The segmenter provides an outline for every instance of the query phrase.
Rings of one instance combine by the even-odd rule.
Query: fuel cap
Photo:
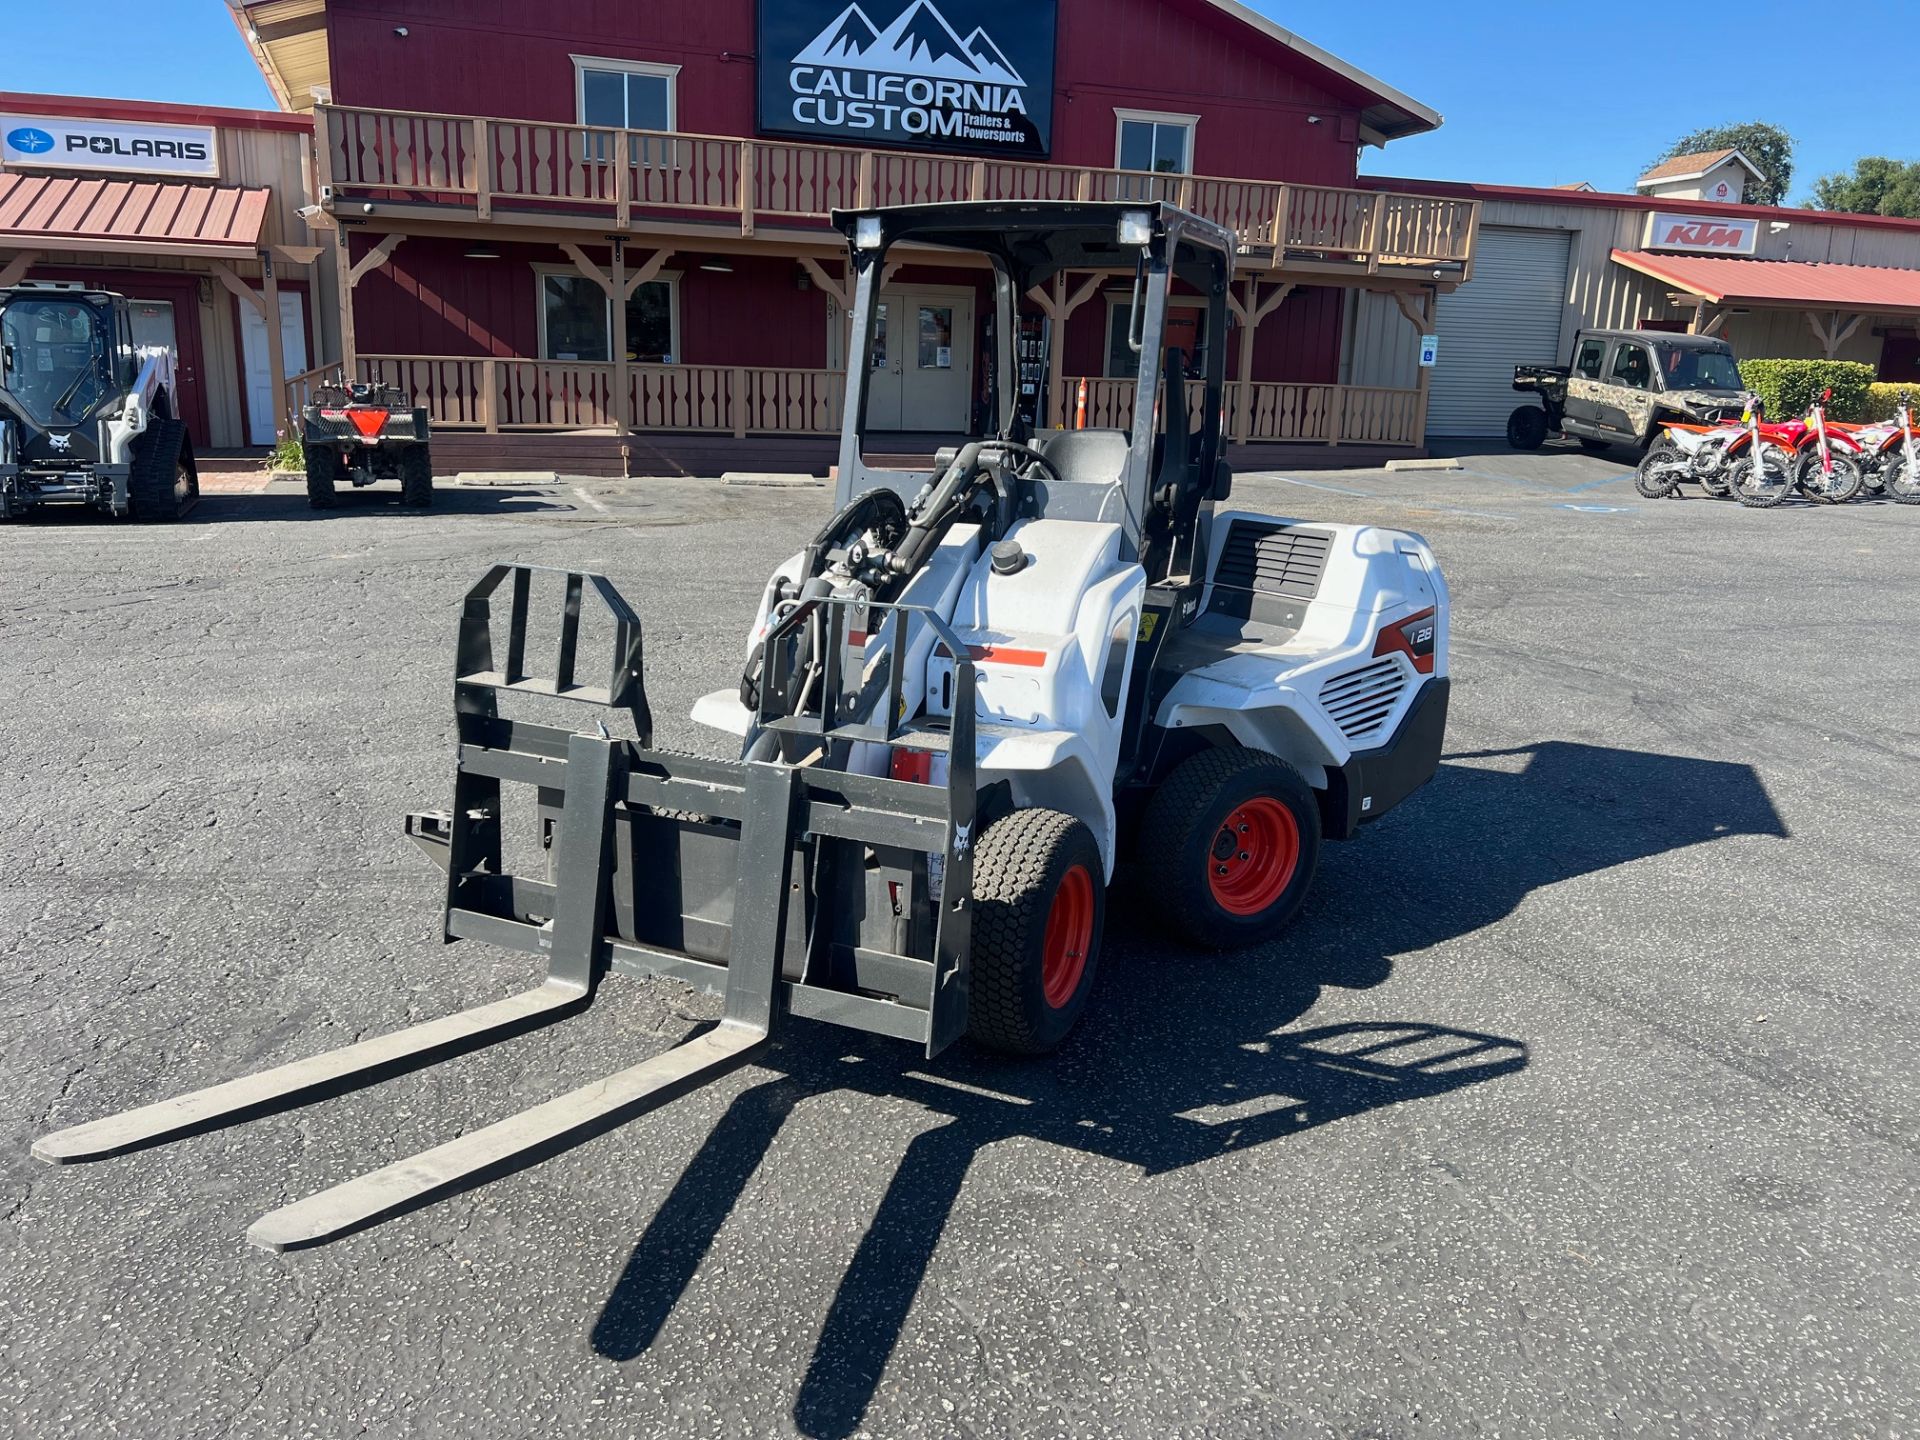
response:
[[[1028,564],[1028,557],[1017,540],[1008,539],[995,543],[990,550],[992,572],[997,575],[1010,576],[1019,573]]]

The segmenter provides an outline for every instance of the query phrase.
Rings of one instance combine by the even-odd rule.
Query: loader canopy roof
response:
[[[985,254],[1001,262],[1023,290],[1044,283],[1063,270],[1133,270],[1142,245],[1121,241],[1122,217],[1136,225],[1143,216],[1156,237],[1166,236],[1174,270],[1183,280],[1201,285],[1230,276],[1236,241],[1225,228],[1166,203],[987,201],[834,212],[833,220],[855,249],[884,252],[901,240]],[[877,244],[872,226],[878,221]]]

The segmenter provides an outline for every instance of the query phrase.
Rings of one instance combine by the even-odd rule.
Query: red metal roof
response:
[[[226,107],[111,98],[83,97],[0,90],[0,108],[8,112],[134,121],[208,125],[228,129],[312,132],[312,116]]]
[[[1874,313],[1920,310],[1920,270],[1824,263],[1651,253],[1613,249],[1614,261],[1717,303],[1727,301],[1827,308]]]
[[[161,181],[0,172],[0,244],[23,248],[102,248],[211,255],[230,252],[244,258],[257,249],[271,196],[270,190]]]
[[[1708,201],[1680,200],[1644,195],[1600,191],[1586,192],[1549,187],[1509,185],[1362,174],[1355,180],[1355,187],[1372,191],[1402,192],[1442,197],[1681,213],[1718,217],[1759,218],[1813,226],[1889,229],[1920,233],[1920,219]]]

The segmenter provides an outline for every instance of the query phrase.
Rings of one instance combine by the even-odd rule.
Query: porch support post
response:
[[[1296,288],[1296,282],[1282,282],[1262,301],[1259,296],[1260,282],[1257,276],[1249,276],[1246,281],[1244,302],[1229,290],[1227,297],[1229,309],[1240,324],[1237,371],[1241,400],[1234,408],[1232,439],[1243,443],[1250,438],[1253,418],[1253,368],[1256,332],[1259,324],[1280,306]]]
[[[266,330],[271,403],[276,440],[291,427],[287,408],[286,371],[280,300],[275,257],[269,250],[262,249],[260,256],[263,271],[264,319]]]
[[[1035,287],[1026,293],[1055,328],[1050,352],[1053,362],[1049,385],[1049,413],[1058,419],[1066,415],[1065,377],[1057,358],[1063,353],[1066,323],[1071,314],[1095,294],[1105,278],[1102,273],[1094,272],[1069,296],[1067,273],[1063,270],[1053,278],[1051,295],[1041,287]]]
[[[1431,289],[1427,289],[1414,300],[1406,291],[1394,291],[1395,304],[1401,313],[1415,328],[1416,334],[1437,333],[1432,329],[1437,313],[1437,294]],[[1417,410],[1414,445],[1424,446],[1430,394],[1431,368],[1419,366],[1417,382]]]
[[[31,251],[20,251],[0,267],[0,287],[11,286],[21,279],[26,273],[40,258],[39,252]]]
[[[387,234],[356,262],[351,261],[348,228],[343,226],[338,230],[341,319],[342,376],[349,384],[357,379],[357,340],[354,323],[353,292],[365,275],[385,265],[394,251],[407,237],[402,231]]]
[[[627,282],[623,240],[616,238],[612,240],[608,292],[612,316],[613,402],[611,406],[615,435],[627,435],[631,429],[630,385],[628,351],[628,298],[631,294]]]
[[[565,242],[560,247],[570,258],[579,272],[602,289],[611,310],[610,342],[613,392],[609,409],[615,434],[630,434],[631,418],[626,304],[639,284],[656,275],[670,252],[662,249],[646,265],[629,277],[625,267],[624,242],[618,237],[610,237],[611,261],[608,271],[601,271],[576,244]]]
[[[348,228],[341,226],[336,233],[338,251],[336,268],[338,297],[340,310],[339,327],[342,379],[348,383],[354,382],[357,372],[357,343],[354,323],[353,296],[354,283],[351,271],[351,257]]]
[[[1857,330],[1866,317],[1864,313],[1856,315],[1843,326],[1841,322],[1841,312],[1835,311],[1830,313],[1824,327],[1812,311],[1804,312],[1809,326],[1823,347],[1825,358],[1832,360],[1836,358],[1839,350]]]

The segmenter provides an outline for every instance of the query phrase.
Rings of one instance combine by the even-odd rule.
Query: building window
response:
[[[606,362],[612,358],[611,339],[613,331],[611,302],[598,284],[575,271],[554,267],[539,272],[540,357],[555,361]],[[627,355],[630,362],[672,365],[678,357],[678,316],[677,277],[667,276],[638,286],[627,303]]]
[[[1193,166],[1193,142],[1198,116],[1131,110],[1116,110],[1116,165],[1119,169],[1165,173],[1191,173]]]
[[[581,125],[618,129],[669,131],[676,127],[678,66],[580,56],[571,56],[576,70],[577,114]]]
[[[1204,378],[1206,357],[1204,353],[1206,313],[1200,305],[1175,301],[1169,303],[1165,331],[1166,349],[1179,349],[1184,353],[1187,378]],[[1112,296],[1109,301],[1105,377],[1110,378],[1137,378],[1140,357],[1134,353],[1130,343],[1131,300],[1129,296]]]

